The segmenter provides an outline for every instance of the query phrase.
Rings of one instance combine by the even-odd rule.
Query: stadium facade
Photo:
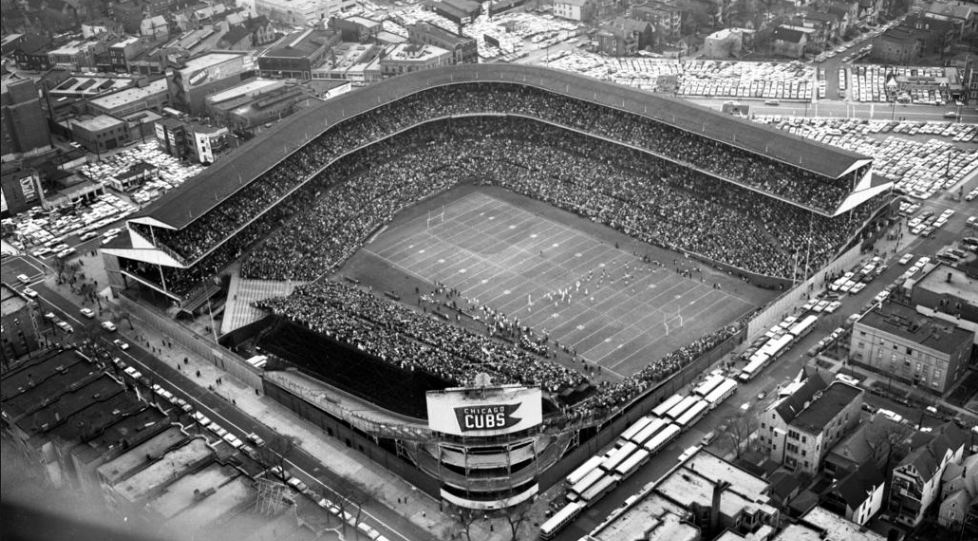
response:
[[[218,278],[248,250],[262,242],[276,224],[291,214],[304,186],[337,161],[419,125],[473,117],[525,119],[589,136],[588,126],[561,123],[552,110],[528,107],[507,111],[507,99],[487,100],[468,108],[437,101],[449,96],[527,93],[532,98],[554,98],[569,109],[579,107],[599,116],[605,111],[639,125],[685,136],[696,145],[709,147],[720,160],[696,162],[682,153],[667,154],[615,139],[607,130],[600,138],[688,168],[719,183],[731,185],[764,201],[772,200],[825,223],[850,220],[859,207],[891,187],[873,177],[869,158],[680,101],[557,71],[521,65],[480,64],[456,66],[405,75],[344,95],[283,124],[238,149],[233,155],[212,165],[198,178],[171,192],[127,222],[128,233],[103,249],[111,287],[118,292],[137,287],[165,299],[180,310],[194,311],[221,289]],[[539,410],[548,400],[537,390],[515,387],[446,390],[424,381],[427,403],[442,404],[422,419],[406,415],[402,423],[357,420],[318,399],[324,393],[308,389],[323,383],[310,380],[300,386],[283,372],[270,372],[262,379],[267,393],[332,432],[335,428],[402,460],[395,470],[437,497],[465,508],[500,509],[528,500],[541,489],[541,477],[580,441],[582,430],[620,426],[606,420],[574,423],[544,422]],[[331,136],[342,142],[345,131],[354,130],[360,120],[375,122],[373,115],[407,111],[410,123],[397,125],[392,133],[374,131],[365,143],[351,136],[349,148],[337,148],[307,176],[300,175],[245,215],[235,209],[238,199],[253,197],[248,192],[314,141]],[[776,182],[751,182],[751,173],[725,175],[749,158],[750,164],[776,180],[779,176],[827,187],[832,196],[813,201],[780,188]],[[518,409],[526,422],[512,422]],[[214,230],[213,223],[226,224],[226,230]],[[422,105],[429,94],[433,101],[429,108]]]

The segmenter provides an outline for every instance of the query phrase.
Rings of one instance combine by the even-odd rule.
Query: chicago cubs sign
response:
[[[542,422],[542,394],[540,390],[513,385],[505,386],[470,388],[457,388],[427,392],[427,406],[429,426],[432,430],[453,435],[477,435],[481,436],[517,432],[537,425]]]

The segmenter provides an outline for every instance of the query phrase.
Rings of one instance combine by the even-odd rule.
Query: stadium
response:
[[[227,305],[245,304],[258,314],[221,337],[224,346],[267,357],[258,376],[266,393],[439,499],[464,508],[499,509],[522,503],[559,479],[597,447],[743,340],[750,320],[782,290],[819,273],[841,253],[859,243],[887,213],[890,185],[871,175],[871,159],[672,99],[537,67],[483,63],[406,74],[331,100],[250,142],[127,221],[129,236],[103,249],[113,291],[180,319],[211,309],[211,300],[225,295]]]

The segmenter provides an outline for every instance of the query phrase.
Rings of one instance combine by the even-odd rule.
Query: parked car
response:
[[[73,333],[73,328],[71,325],[64,321],[58,321],[56,324],[60,329],[66,333]]]
[[[27,275],[23,274],[19,274],[16,278],[21,282],[25,284],[26,284],[30,283],[30,279]]]
[[[116,346],[125,351],[126,350],[130,348],[129,344],[119,339],[116,339],[112,341]]]
[[[117,329],[116,325],[113,322],[109,321],[104,321],[101,323],[101,327],[107,331],[111,332],[115,332]]]
[[[39,294],[34,290],[29,287],[25,287],[22,292],[25,296],[27,296],[31,298],[36,298]]]
[[[85,317],[89,319],[94,319],[95,315],[96,315],[95,312],[90,309],[86,307],[79,310],[81,314]]]

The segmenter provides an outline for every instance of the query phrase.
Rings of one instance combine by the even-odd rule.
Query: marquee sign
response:
[[[448,389],[444,391],[427,392],[427,406],[429,426],[434,431],[461,436],[482,436],[504,434],[524,430],[540,424],[542,420],[542,392],[538,389],[531,389],[515,385],[507,386]]]

